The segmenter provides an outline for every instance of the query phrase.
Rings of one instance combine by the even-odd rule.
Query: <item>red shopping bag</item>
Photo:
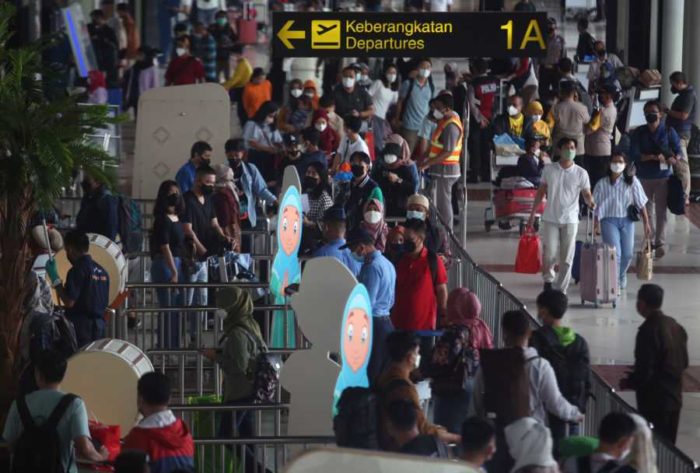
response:
[[[533,231],[529,229],[520,238],[515,264],[515,272],[525,274],[535,274],[541,271],[542,265],[542,253],[539,235]]]
[[[103,445],[109,452],[108,462],[113,462],[121,452],[121,431],[119,425],[106,425],[90,420],[89,423],[89,429],[92,440],[99,445]],[[81,468],[99,471],[113,471],[112,467],[108,465],[99,465],[92,464],[88,465],[81,465]]]

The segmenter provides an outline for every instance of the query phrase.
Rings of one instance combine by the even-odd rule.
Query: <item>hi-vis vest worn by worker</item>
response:
[[[463,138],[463,128],[460,118],[453,112],[448,116],[444,117],[439,123],[432,135],[431,140],[431,144],[429,156],[431,159],[437,156],[443,152],[443,145],[440,139],[445,129],[452,124],[456,125],[460,133],[454,149],[451,153],[441,164],[444,165],[459,165]]]

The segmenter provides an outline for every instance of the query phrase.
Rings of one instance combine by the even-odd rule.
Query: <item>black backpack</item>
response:
[[[636,473],[636,469],[628,465],[621,465],[617,462],[613,460],[607,462],[598,471],[592,471],[591,456],[584,456],[576,458],[578,473]]]
[[[401,112],[398,118],[402,121],[406,110],[406,105],[411,96],[412,93],[418,79],[409,79],[410,81],[408,90],[402,104]],[[435,93],[435,88],[433,80],[432,75],[428,77],[428,84],[430,88],[431,92],[431,97],[433,97]]]
[[[37,354],[47,350],[53,350],[58,352],[67,358],[78,351],[77,337],[72,323],[67,319],[62,311],[54,311],[53,313],[35,312],[30,323],[30,332],[29,348],[30,360],[33,362],[36,358]]]
[[[547,326],[536,331],[533,335],[531,345],[538,350],[539,355],[546,359],[553,368],[557,381],[558,386],[563,396],[582,411],[585,411],[589,385],[590,371],[590,362],[587,345],[584,339],[578,335],[573,343],[565,347],[560,342],[555,332]]]
[[[67,409],[78,396],[72,394],[66,394],[61,399],[45,423],[41,425],[36,425],[23,396],[17,399],[17,409],[24,429],[14,447],[11,473],[65,473],[62,462],[62,448],[70,447],[62,445],[57,430],[57,426]]]
[[[253,381],[253,397],[254,403],[275,403],[279,385],[279,373],[281,366],[281,361],[277,355],[272,355],[268,352],[268,348],[264,343],[260,344],[258,340],[248,330],[242,329],[251,342],[254,346],[257,354],[249,366],[250,375]]]
[[[683,187],[682,181],[675,175],[671,175],[668,179],[667,207],[670,212],[675,215],[684,215],[686,210],[686,196]]]

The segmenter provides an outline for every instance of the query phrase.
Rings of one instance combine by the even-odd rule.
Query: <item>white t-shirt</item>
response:
[[[227,11],[227,2],[224,0],[196,0],[197,7],[201,10],[210,10],[214,9]],[[193,0],[181,0],[181,7],[192,7]]]
[[[358,136],[357,140],[353,143],[349,141],[349,140],[346,134],[341,140],[338,148],[337,153],[340,158],[340,163],[348,162],[353,153],[360,151],[365,153],[369,155],[369,149],[362,137]]]
[[[453,0],[430,0],[429,4],[431,12],[448,12],[447,8],[453,4]]]
[[[545,211],[543,215],[543,220],[551,223],[560,224],[579,223],[579,196],[582,191],[590,188],[590,181],[586,170],[575,164],[567,169],[562,168],[559,163],[553,163],[546,166],[543,171],[542,182],[547,185],[547,201]]]
[[[386,119],[386,115],[388,110],[391,105],[397,103],[398,99],[398,90],[394,91],[389,88],[385,87],[381,80],[375,80],[372,84],[369,90],[369,93],[372,98],[375,109],[375,115],[384,120]]]

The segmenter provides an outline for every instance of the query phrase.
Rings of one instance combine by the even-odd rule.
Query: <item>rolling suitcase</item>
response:
[[[586,301],[593,302],[596,308],[601,304],[612,304],[614,309],[617,303],[618,281],[618,266],[615,248],[601,242],[597,242],[591,225],[592,216],[590,211],[587,219],[586,240],[581,247],[580,258],[580,282],[579,282],[582,306]]]

